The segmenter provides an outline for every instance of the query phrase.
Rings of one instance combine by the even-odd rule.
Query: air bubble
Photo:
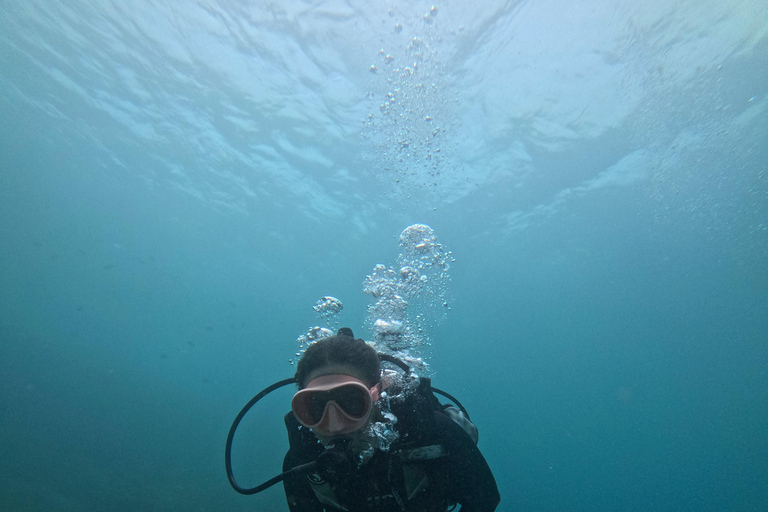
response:
[[[398,258],[398,267],[392,268],[378,263],[364,281],[364,291],[377,301],[368,307],[369,324],[373,332],[374,342],[383,349],[414,361],[416,372],[428,372],[427,364],[422,360],[416,360],[422,350],[431,344],[426,333],[432,328],[431,322],[441,319],[448,302],[445,296],[449,278],[446,271],[449,265],[446,259],[450,254],[437,240],[433,230],[428,225],[416,224],[405,229],[400,236],[401,253]]]
[[[324,296],[318,300],[313,308],[314,311],[318,313],[320,317],[326,317],[338,314],[343,308],[342,302],[337,298],[330,296]]]

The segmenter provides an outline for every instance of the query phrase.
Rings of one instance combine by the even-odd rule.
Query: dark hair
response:
[[[298,362],[295,376],[300,390],[307,386],[305,380],[312,371],[323,366],[336,364],[347,365],[359,370],[366,383],[372,386],[380,380],[380,361],[377,352],[362,339],[355,339],[350,328],[341,328],[336,336],[324,338],[310,345]]]

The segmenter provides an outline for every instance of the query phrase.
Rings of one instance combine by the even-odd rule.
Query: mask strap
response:
[[[389,387],[389,383],[387,379],[381,379],[377,384],[370,388],[370,392],[372,399],[374,403],[380,399],[383,392]]]

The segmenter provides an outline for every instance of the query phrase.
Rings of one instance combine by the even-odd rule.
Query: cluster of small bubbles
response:
[[[383,367],[381,377],[384,386],[380,395],[380,399],[375,403],[372,419],[363,431],[363,435],[355,438],[352,450],[356,455],[358,464],[363,464],[375,455],[376,451],[389,451],[392,445],[400,436],[395,427],[398,419],[391,411],[391,403],[402,404],[418,387],[419,379],[415,373],[405,374],[400,369],[396,370]],[[407,361],[405,357],[399,357],[412,367],[412,361]]]
[[[399,438],[399,434],[395,428],[397,421],[396,416],[388,411],[377,411],[375,420],[368,423],[360,436],[356,436],[352,441],[351,449],[352,453],[356,454],[356,462],[360,465],[365,463],[373,457],[377,450],[387,452],[393,443]]]
[[[295,354],[296,360],[290,360],[290,364],[293,365],[301,356],[311,344],[321,339],[335,335],[333,331],[327,328],[318,326],[314,326],[309,328],[306,332],[301,335],[295,340],[299,347]]]
[[[424,328],[432,327],[429,320],[440,321],[449,307],[446,297],[451,255],[438,240],[432,228],[423,224],[415,224],[405,229],[400,236],[401,253],[398,257],[396,269],[378,263],[364,281],[364,292],[373,297],[376,301],[368,307],[368,319],[374,342],[381,351],[393,354],[407,362],[416,373],[429,373],[428,365],[421,356],[422,351],[431,344]]]
[[[310,327],[305,333],[300,335],[296,341],[299,347],[295,355],[296,359],[288,361],[293,365],[300,358],[309,345],[320,339],[333,336],[339,327],[339,315],[343,308],[342,302],[338,299],[332,296],[322,296],[315,304],[312,309],[316,312],[318,320],[325,322],[325,327],[318,326]]]
[[[442,84],[445,74],[439,52],[439,43],[443,40],[436,19],[439,9],[434,5],[425,13],[422,6],[414,4],[387,10],[389,16],[394,18],[394,38],[379,52],[378,59],[368,68],[375,77],[368,97],[372,100],[371,111],[364,120],[367,130],[361,134],[370,141],[373,147],[365,153],[372,155],[378,179],[384,180],[396,197],[405,192],[410,199],[428,198],[422,194],[412,195],[418,187],[424,192],[441,193],[439,182],[446,178],[446,173],[459,170],[448,167],[450,156],[443,153],[455,144],[446,139],[446,127],[450,129],[454,104]],[[409,38],[403,38],[410,31]]]
[[[390,301],[390,308],[404,311],[407,306],[407,299],[418,292],[423,282],[422,277],[416,269],[406,265],[402,267],[397,271],[393,268],[384,266],[383,264],[377,264],[374,268],[373,272],[365,278],[364,287],[364,292],[376,298],[385,298]]]
[[[418,343],[422,344],[415,349],[413,345],[400,350],[390,351],[385,349],[380,351],[388,353],[406,363],[410,368],[412,373],[411,377],[428,376],[432,374],[431,370],[425,359],[418,355],[423,350],[423,346],[427,346],[431,344],[427,341],[422,329],[418,329],[420,336],[411,335],[412,343]]]
[[[320,318],[327,318],[336,315],[338,315],[343,308],[342,302],[337,298],[330,296],[323,296],[318,300],[313,308]]]
[[[370,426],[373,436],[377,443],[376,449],[377,448],[382,451],[388,451],[392,443],[398,439],[399,435],[393,426],[396,424],[397,420],[396,416],[390,412],[386,412],[381,415],[380,421],[372,422]]]
[[[399,439],[399,434],[395,427],[398,419],[391,411],[391,403],[401,404],[413,393],[418,389],[419,379],[415,373],[405,374],[399,369],[395,370],[384,368],[382,372],[382,381],[385,385],[382,391],[380,400],[376,402],[374,419],[369,424],[364,433],[363,439],[358,451],[360,461],[366,460],[372,456],[374,450],[388,451],[395,440]],[[405,361],[409,366],[412,362]]]
[[[432,6],[429,12],[423,16],[424,23],[431,24],[434,22],[434,17],[438,15],[438,11],[437,7],[433,6]]]
[[[377,318],[373,325],[374,340],[378,343],[386,346],[391,350],[407,350],[413,343],[416,339],[408,325],[388,314],[387,319],[381,318]],[[384,308],[379,300],[374,307],[381,313]]]
[[[372,442],[362,443],[358,441],[357,446],[352,448],[352,453],[356,453],[356,461],[359,466],[364,464],[374,456],[376,451],[376,447]],[[364,434],[372,440],[376,440],[376,433],[372,431]]]
[[[450,309],[447,293],[448,285],[450,281],[449,269],[451,264],[454,260],[451,252],[438,242],[436,234],[430,226],[422,224],[414,224],[403,231],[400,236],[401,253],[398,257],[398,263],[401,268],[402,280],[418,291],[411,301],[418,312],[415,316],[419,336],[425,327],[431,327],[430,322],[440,321]]]

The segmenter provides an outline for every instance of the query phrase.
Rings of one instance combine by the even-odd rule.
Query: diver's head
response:
[[[292,410],[298,421],[305,426],[312,428],[315,433],[325,437],[349,434],[362,428],[368,421],[373,403],[379,398],[380,366],[379,357],[375,350],[361,339],[355,339],[350,329],[342,328],[336,336],[323,339],[309,346],[297,365],[296,379],[300,390],[292,399]]]
[[[379,382],[381,373],[379,357],[375,349],[361,339],[355,339],[351,329],[347,328],[341,328],[336,336],[324,338],[310,345],[299,360],[295,376],[300,390],[304,389],[312,379],[325,375],[336,373],[341,373],[352,376],[364,382],[368,387],[372,387]]]

